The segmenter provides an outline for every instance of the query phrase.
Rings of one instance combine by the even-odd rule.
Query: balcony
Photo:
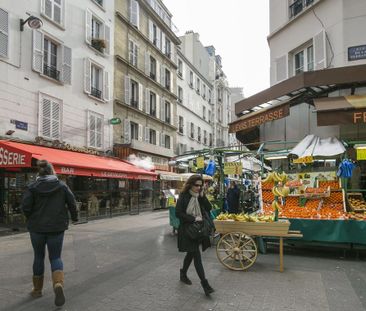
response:
[[[138,101],[134,99],[131,99],[130,102],[130,106],[135,107],[133,108],[138,108]]]
[[[169,92],[170,90],[170,83],[166,83],[165,87]]]
[[[59,72],[56,68],[45,65],[43,67],[43,74],[51,78],[59,81],[60,79],[60,70]]]
[[[178,71],[177,74],[179,77],[182,77],[183,75],[181,71]]]
[[[179,129],[179,133],[183,134],[183,126],[180,126]]]
[[[170,124],[170,117],[166,117],[165,120],[166,123]]]
[[[292,18],[299,14],[301,12],[307,7],[311,5],[314,1],[315,0],[295,0],[289,7],[289,14],[290,18]]]
[[[171,52],[166,52],[164,53],[166,57],[167,56],[170,60],[171,56]]]
[[[154,80],[156,80],[156,74],[152,72],[150,72],[150,78]]]
[[[156,117],[156,110],[150,110],[150,115],[154,117]]]
[[[97,98],[101,99],[102,97],[102,91],[101,91],[98,89],[94,87],[91,87],[91,95]]]

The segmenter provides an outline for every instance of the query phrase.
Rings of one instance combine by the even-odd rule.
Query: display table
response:
[[[303,235],[302,241],[327,242],[339,243],[366,244],[366,221],[348,220],[326,220],[304,219],[289,219],[290,223],[290,230],[299,230]]]

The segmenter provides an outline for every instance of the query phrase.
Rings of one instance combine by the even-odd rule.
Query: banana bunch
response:
[[[271,214],[271,216],[260,215],[254,214],[247,214],[243,213],[237,214],[221,213],[215,218],[218,220],[232,220],[240,222],[274,222],[274,218]]]
[[[285,197],[289,195],[290,191],[290,188],[285,186],[281,187],[275,186],[272,188],[272,192],[274,195],[275,196]]]
[[[263,183],[280,182],[284,184],[287,180],[287,174],[283,172],[282,173],[278,173],[274,171],[274,172],[269,173],[267,177],[263,181]]]
[[[272,209],[275,210],[280,210],[281,208],[279,203],[275,200],[272,202]]]

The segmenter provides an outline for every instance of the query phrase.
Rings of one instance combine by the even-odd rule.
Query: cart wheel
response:
[[[217,244],[216,249],[217,256],[219,260],[223,265],[232,270],[245,270],[252,266],[256,260],[257,256],[257,247],[255,241],[249,236],[242,232],[231,232],[222,236]]]

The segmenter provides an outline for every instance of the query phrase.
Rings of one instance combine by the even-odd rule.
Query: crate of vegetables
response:
[[[348,193],[347,196],[347,201],[351,211],[358,212],[365,212],[366,210],[366,203],[363,197],[362,193]]]
[[[326,187],[322,187],[318,188],[307,187],[303,196],[308,199],[326,198],[330,196],[330,186]]]

